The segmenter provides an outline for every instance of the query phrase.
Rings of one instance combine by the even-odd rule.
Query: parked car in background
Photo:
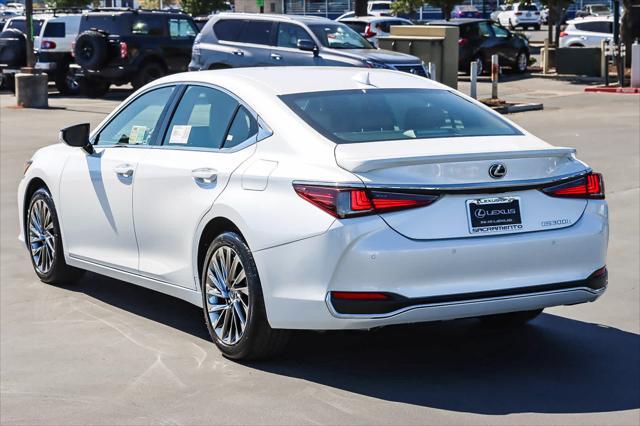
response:
[[[19,16],[18,12],[12,9],[3,8],[1,9],[0,10],[0,28],[4,27],[4,24],[5,26],[7,20],[13,17]]]
[[[380,16],[390,16],[394,14],[394,13],[391,7],[393,1],[385,0],[370,0],[367,5],[367,13],[371,15]]]
[[[10,90],[14,90],[14,76],[22,67],[26,66],[26,19],[23,15],[8,19],[0,33],[0,70],[1,86]],[[33,18],[34,43],[39,41],[39,36],[44,20],[44,16],[38,16]]]
[[[368,16],[366,17],[361,17],[345,18],[338,21],[345,24],[361,35],[377,48],[378,46],[377,39],[382,36],[383,37],[389,35],[391,26],[415,25],[410,20],[402,18],[379,16]]]
[[[471,5],[456,5],[453,9],[451,13],[451,18],[482,18],[482,14],[475,6]]]
[[[54,82],[57,89],[61,94],[70,95],[76,95],[81,91],[74,69],[70,67],[74,62],[72,53],[74,43],[79,31],[81,14],[57,14],[43,19],[40,35],[34,42],[34,49],[36,53],[36,68],[43,70],[48,74],[49,80]]]
[[[568,21],[566,27],[560,34],[560,47],[600,47],[602,40],[613,40],[613,17],[609,16],[604,17],[590,16],[591,17],[579,18]]]
[[[426,76],[426,71],[420,59],[414,56],[396,52],[377,49],[359,34],[343,23],[323,18],[307,16],[229,13],[224,13],[215,16],[206,24],[194,43],[192,59],[188,69],[193,70],[265,66],[347,66],[394,69]]]
[[[582,9],[578,10],[575,14],[576,18],[582,17],[593,16],[608,16],[612,14],[610,7],[606,4],[592,4],[588,5],[585,5]]]
[[[171,73],[186,71],[195,37],[199,29],[188,14],[173,12],[123,9],[125,10],[99,10],[83,14],[80,24],[80,33],[75,41],[74,53],[77,64],[75,68],[80,82],[82,92],[91,97],[98,97],[104,95],[112,84],[120,85],[131,83],[134,88],[138,88],[155,79]]]
[[[428,25],[447,25],[459,27],[459,70],[468,73],[470,69],[470,63],[474,61],[478,63],[478,75],[490,71],[491,56],[496,53],[499,57],[500,66],[509,66],[515,71],[521,73],[525,72],[528,66],[530,54],[529,42],[525,36],[512,32],[496,23],[489,20],[479,19],[455,19],[448,21],[432,21]]]
[[[495,10],[490,14],[490,19],[495,22],[499,22],[499,18],[498,17],[500,13],[506,11],[507,7],[507,5],[503,5],[505,4],[501,5]]]
[[[198,29],[200,32],[210,18],[210,16],[197,16],[193,18],[194,22]]]
[[[547,7],[545,7],[540,10],[540,16],[541,24],[543,24],[547,25],[549,22],[549,8]]]
[[[575,149],[552,146],[477,101],[432,80],[392,71],[310,67],[301,72],[294,68],[272,67],[185,73],[165,77],[134,93],[90,132],[88,122],[62,129],[59,142],[38,150],[28,162],[17,190],[19,234],[38,280],[67,287],[78,281],[87,270],[180,298],[200,308],[212,341],[226,357],[237,359],[266,358],[285,348],[291,330],[367,330],[385,326],[477,317],[495,329],[519,327],[538,316],[547,307],[593,302],[607,289],[606,259],[609,230],[603,176],[575,157]],[[84,343],[92,351],[107,353],[114,348],[89,337]],[[560,339],[567,329],[562,321],[543,322],[544,333],[558,326]],[[521,339],[517,332],[508,331],[502,339]],[[193,312],[169,308],[167,315]],[[348,359],[362,357],[358,349]]]
[[[515,3],[511,5],[508,5],[504,11],[500,12],[497,16],[497,20],[503,27],[507,27],[513,29],[520,27],[524,29],[531,28],[535,30],[539,30],[541,24],[539,8],[534,4],[527,4]]]

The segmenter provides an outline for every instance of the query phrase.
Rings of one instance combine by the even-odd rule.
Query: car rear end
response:
[[[517,7],[514,11],[513,24],[516,26],[536,25],[540,25],[540,11],[536,5],[517,5]]]
[[[335,143],[335,160],[338,167],[353,174],[349,182],[298,179],[292,185],[300,200],[336,218],[326,233],[254,253],[268,298],[269,321],[273,327],[322,329],[371,328],[385,325],[481,316],[593,301],[605,291],[607,275],[605,265],[608,236],[608,216],[602,177],[577,159],[573,149],[551,147],[479,104],[443,88],[426,89],[388,88],[371,78],[376,88],[285,95],[280,98],[319,134]],[[287,265],[279,268],[266,267],[287,258]],[[328,114],[328,104],[337,111]]]
[[[41,36],[34,44],[34,49],[36,52],[36,68],[43,70],[50,74],[54,74],[62,66],[67,67],[72,58],[71,55],[73,42],[78,34],[81,15],[64,15],[50,18],[44,22],[41,31]]]

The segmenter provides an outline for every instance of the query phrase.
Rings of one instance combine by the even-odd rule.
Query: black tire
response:
[[[543,311],[543,309],[535,309],[537,310],[515,312],[500,314],[485,316],[479,318],[484,324],[492,328],[512,328],[521,326],[534,319],[540,315]]]
[[[166,73],[165,67],[157,62],[153,61],[144,63],[131,82],[133,86],[134,90],[136,90],[140,88],[154,80],[163,77]]]
[[[34,270],[42,282],[61,285],[72,284],[81,278],[85,271],[71,266],[67,265],[64,258],[64,252],[59,223],[54,203],[48,191],[44,188],[39,188],[31,197],[25,218],[25,236],[30,253],[31,262]],[[44,204],[48,209],[51,227],[43,226],[39,229],[47,229],[46,233],[45,242],[40,245],[44,246],[49,241],[53,246],[53,254],[49,258],[49,269],[41,268],[36,257],[37,247],[40,242],[33,242],[32,237],[38,235],[29,230],[33,220],[32,213],[35,215],[34,211]]]
[[[0,63],[5,64],[13,68],[26,66],[26,35],[21,31],[15,28],[11,28],[4,31],[0,32]]]
[[[202,269],[201,287],[203,300],[203,311],[206,325],[212,339],[224,356],[236,360],[251,360],[267,358],[276,354],[285,347],[290,335],[288,330],[272,329],[268,323],[260,281],[257,269],[250,250],[241,237],[236,232],[225,232],[214,239],[208,249]],[[224,324],[221,325],[222,338],[218,336],[208,310],[208,303],[222,304],[229,299],[219,298],[212,294],[207,299],[207,282],[212,282],[208,277],[208,269],[214,255],[224,248],[231,249],[240,260],[240,267],[244,269],[246,287],[248,291],[246,297],[248,306],[245,326],[238,340],[231,344],[223,341],[224,335]],[[230,295],[231,291],[225,281],[225,287]],[[222,310],[218,315],[222,316]],[[227,275],[233,277],[231,273]]]
[[[108,46],[106,34],[93,30],[89,30],[80,34],[76,40],[74,51],[76,62],[84,68],[91,70],[96,70],[106,63],[108,56]]]
[[[514,72],[521,74],[526,72],[528,68],[529,58],[529,57],[525,51],[519,51],[516,57],[514,64],[512,68]],[[520,57],[524,56],[524,59]]]
[[[59,64],[59,68],[56,73],[54,80],[56,89],[63,95],[74,96],[81,94],[81,89],[79,79],[75,75],[75,71],[69,67],[69,62],[66,61]]]
[[[4,74],[2,77],[2,89],[4,89],[8,90],[12,93],[15,94],[16,89],[15,88],[15,79],[13,74]]]
[[[100,98],[104,96],[109,91],[110,83],[103,79],[92,77],[85,77],[78,80],[80,92],[84,95],[90,98]]]
[[[541,29],[541,25],[537,24],[539,25],[534,25],[533,28],[534,31],[539,31]]]

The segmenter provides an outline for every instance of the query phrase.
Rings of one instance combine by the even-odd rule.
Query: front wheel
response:
[[[86,96],[90,98],[100,98],[104,96],[109,91],[110,83],[105,80],[98,78],[88,77],[84,77],[79,80],[79,87],[81,92]]]
[[[136,90],[153,81],[164,76],[166,73],[164,67],[158,63],[154,62],[148,62],[142,66],[142,67],[137,73],[131,83],[132,83],[134,90]]]
[[[69,68],[69,64],[63,64],[58,72],[55,77],[55,86],[59,93],[63,95],[67,95],[74,96],[80,94],[80,85],[78,79],[75,74],[75,71],[71,68]]]
[[[498,328],[511,328],[521,326],[534,319],[542,313],[543,309],[535,309],[537,310],[524,311],[484,316],[479,318],[482,322],[491,327]]]
[[[524,52],[519,52],[516,58],[515,64],[514,68],[516,72],[521,73],[523,73],[527,71],[529,59],[526,53]]]
[[[275,354],[283,349],[289,337],[289,331],[272,329],[268,323],[261,286],[256,266],[249,248],[239,235],[233,232],[225,232],[214,239],[207,252],[202,273],[201,286],[205,321],[212,340],[225,356],[232,359],[243,360],[265,358]]]
[[[52,199],[47,189],[41,188],[34,193],[30,201],[26,221],[26,237],[33,267],[40,280],[46,283],[57,284],[68,284],[77,281],[85,271],[67,265],[65,261],[59,223],[56,210]]]

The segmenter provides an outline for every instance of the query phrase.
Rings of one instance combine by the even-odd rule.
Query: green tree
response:
[[[217,10],[222,10],[226,9],[225,5],[224,0],[182,0],[182,6],[185,11],[193,16],[205,16]]]
[[[454,6],[460,3],[460,0],[397,0],[391,5],[395,13],[414,13],[426,4],[436,7],[441,9],[444,15],[444,19],[449,20]]]
[[[83,8],[92,3],[92,0],[55,0],[46,3],[50,7],[59,8]]]

